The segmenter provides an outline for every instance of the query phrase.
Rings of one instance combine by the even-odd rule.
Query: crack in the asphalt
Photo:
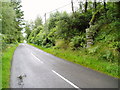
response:
[[[26,77],[28,76],[24,74],[25,75],[20,75],[16,78],[18,78],[18,85],[21,87],[19,88],[23,88],[24,84],[23,80],[25,76]]]

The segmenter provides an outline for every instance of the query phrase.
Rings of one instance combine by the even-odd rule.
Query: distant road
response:
[[[45,52],[30,45],[26,44],[20,44],[14,53],[12,64],[11,73],[11,88],[118,88],[118,81],[117,79],[106,75],[92,70],[88,68],[82,67],[84,66],[78,65],[73,63],[59,58]]]

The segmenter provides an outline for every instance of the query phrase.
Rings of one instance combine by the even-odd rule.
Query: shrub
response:
[[[74,50],[80,47],[85,47],[85,35],[84,34],[80,36],[76,36],[72,38],[70,44],[69,42],[69,47],[73,50]]]
[[[67,49],[68,47],[68,41],[61,39],[57,39],[55,42],[55,47],[53,48],[58,48],[61,49],[59,48],[63,49]]]

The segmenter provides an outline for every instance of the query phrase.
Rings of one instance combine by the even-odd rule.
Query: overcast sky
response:
[[[65,11],[69,12],[67,13],[72,12],[71,5],[71,0],[20,0],[23,2],[21,3],[23,7],[22,8],[23,12],[24,10],[24,16],[25,20],[29,21],[32,20],[36,20],[34,19],[38,16],[41,16],[43,19],[44,21],[44,14],[47,13],[47,19],[49,17],[49,13],[46,12],[49,12],[63,6],[68,5],[65,7],[57,10],[60,11]],[[82,2],[86,0],[73,0],[74,4],[74,9],[77,10],[79,6],[78,1],[82,1]],[[104,1],[102,0],[96,0],[96,1],[100,2],[98,1]],[[95,1],[93,0],[87,0],[90,1]]]
[[[21,6],[22,5],[23,6],[22,9],[24,12],[24,16],[25,20],[31,21],[29,20],[35,20],[35,19],[38,15],[42,17],[43,18],[44,18],[44,14],[47,13],[47,18],[49,15],[50,14],[46,12],[49,12],[63,6],[68,5],[65,7],[57,10],[60,11],[64,11],[71,12],[72,11],[71,8],[71,0],[22,0]],[[78,6],[78,0],[72,0],[76,3],[73,5],[77,4]],[[76,5],[75,10],[77,7]]]

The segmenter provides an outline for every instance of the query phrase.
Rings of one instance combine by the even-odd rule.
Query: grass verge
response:
[[[83,51],[78,50],[74,51],[70,50],[57,49],[49,48],[45,48],[37,45],[31,44],[29,44],[36,47],[44,51],[52,54],[56,56],[69,61],[74,63],[79,64],[83,66],[87,67],[99,72],[109,75],[114,77],[119,78],[118,73],[118,68],[120,68],[118,65],[118,63],[113,63],[102,60],[99,60],[97,56],[93,55],[95,56],[92,56],[87,54]]]
[[[3,51],[2,56],[3,54],[2,59],[2,88],[9,88],[10,82],[10,73],[11,63],[12,57],[16,48],[18,45],[10,45]]]

